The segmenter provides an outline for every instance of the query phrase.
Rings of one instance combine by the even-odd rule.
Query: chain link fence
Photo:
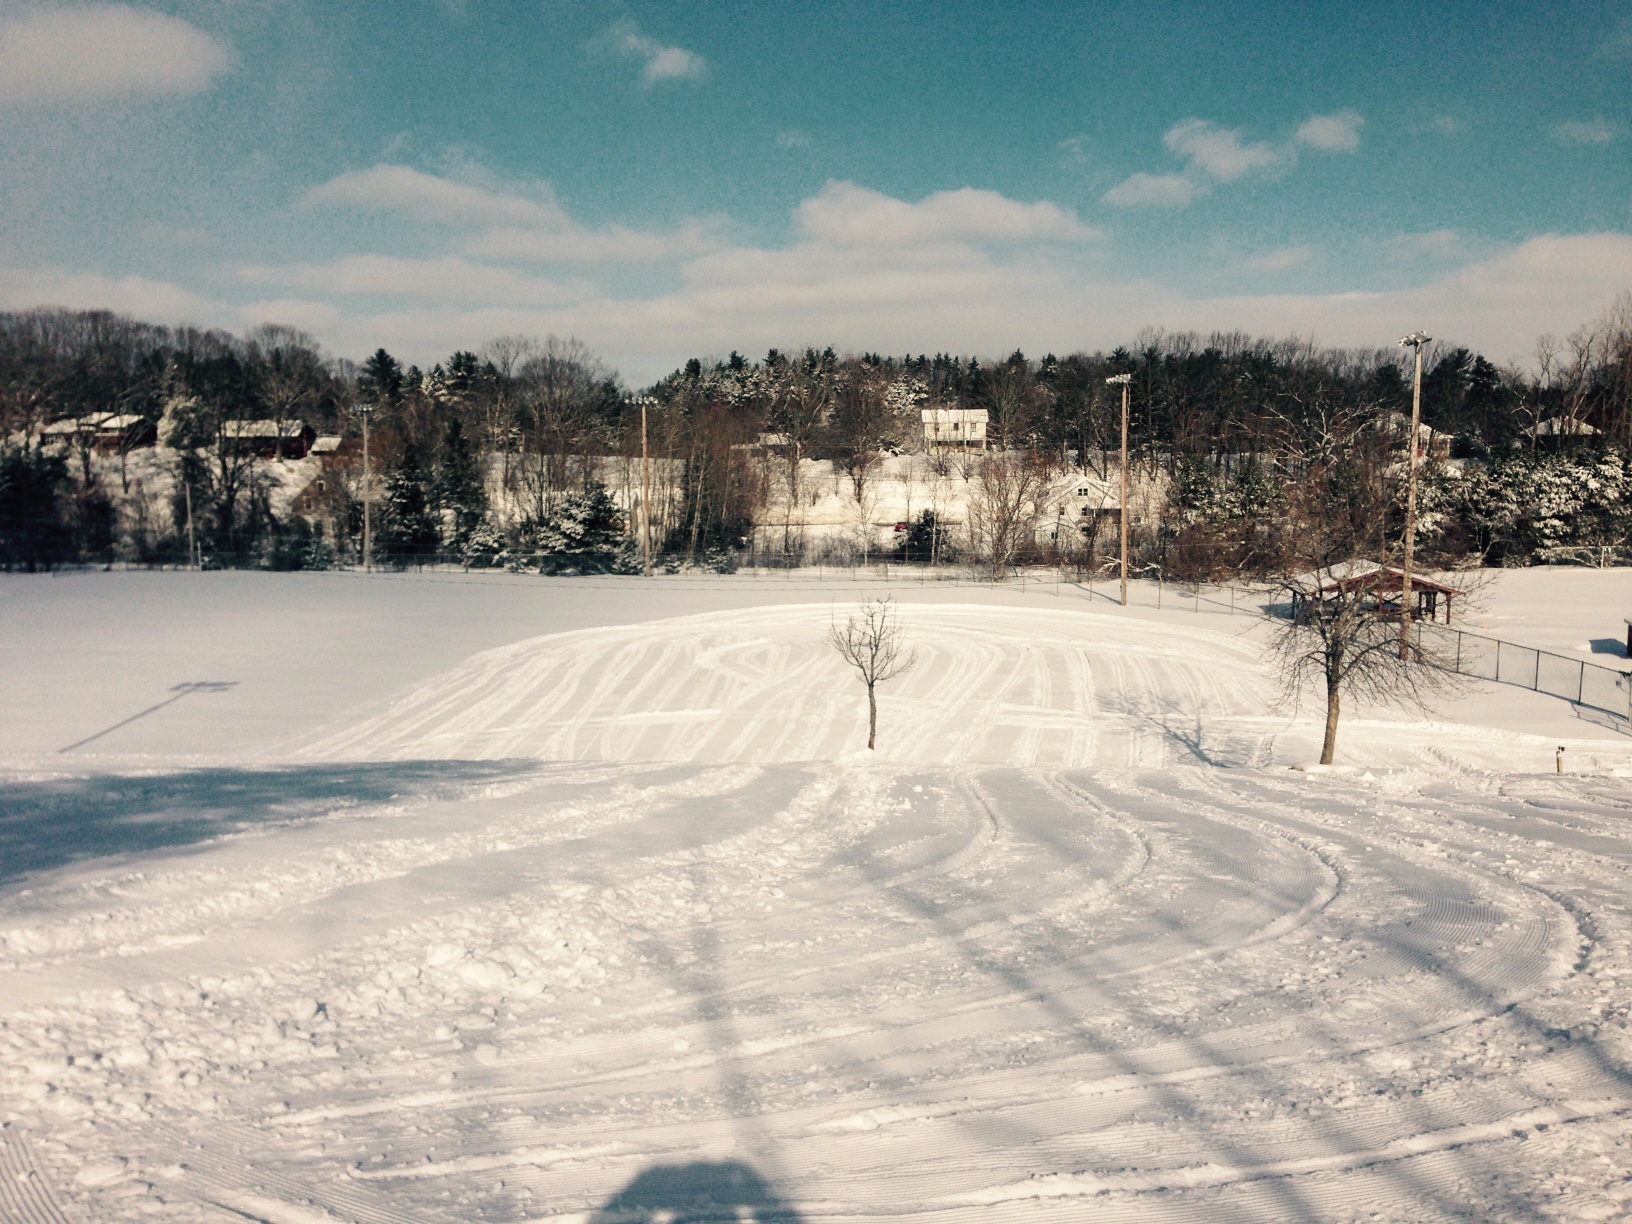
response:
[[[1574,704],[1613,714],[1632,723],[1632,672],[1452,628],[1438,627],[1430,631],[1455,641],[1446,641],[1444,655],[1458,674],[1510,684],[1568,700]]]

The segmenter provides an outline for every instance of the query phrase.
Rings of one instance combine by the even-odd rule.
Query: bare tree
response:
[[[1052,479],[1051,467],[1043,457],[1030,453],[992,452],[980,458],[968,501],[970,538],[976,552],[989,560],[994,580],[1002,580],[1019,554],[1034,542],[1038,520],[1047,512]]]
[[[1343,694],[1371,703],[1404,707],[1427,714],[1431,698],[1454,691],[1463,684],[1442,639],[1431,627],[1418,625],[1409,649],[1402,657],[1398,613],[1388,607],[1361,571],[1322,567],[1300,582],[1285,585],[1293,596],[1291,616],[1277,624],[1266,653],[1281,682],[1278,702],[1296,704],[1310,681],[1325,688],[1326,716],[1320,764],[1333,764]]]
[[[891,597],[875,600],[866,600],[841,629],[835,624],[830,627],[830,641],[843,658],[858,671],[867,690],[869,717],[868,750],[875,750],[877,714],[876,686],[909,670],[916,662],[916,653],[905,646],[903,630]]]
[[[783,550],[786,555],[793,552],[793,516],[801,505],[801,465],[831,408],[838,362],[830,350],[820,354],[813,348],[807,348],[803,356],[788,358],[774,350],[767,360],[769,399],[768,423],[787,440],[783,444],[786,467],[787,497],[783,528]]]

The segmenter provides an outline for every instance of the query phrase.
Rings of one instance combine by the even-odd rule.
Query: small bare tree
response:
[[[1289,487],[1285,513],[1275,525],[1282,539],[1281,586],[1291,597],[1291,615],[1274,628],[1265,654],[1281,680],[1280,702],[1295,705],[1311,680],[1325,689],[1326,717],[1321,764],[1333,763],[1343,696],[1427,712],[1429,698],[1455,689],[1462,683],[1445,648],[1448,639],[1427,625],[1417,624],[1408,650],[1401,652],[1401,618],[1410,614],[1399,602],[1398,573],[1358,560],[1380,531],[1390,499],[1387,450],[1360,444],[1360,431],[1352,431],[1353,444],[1326,450],[1320,444],[1305,452],[1306,469]],[[1457,605],[1465,610],[1477,602],[1478,579],[1464,573]],[[1327,442],[1324,429],[1316,443]]]
[[[1394,616],[1384,616],[1375,605],[1375,598],[1364,585],[1346,586],[1336,583],[1336,574],[1318,571],[1309,583],[1289,588],[1294,594],[1291,616],[1276,625],[1267,654],[1281,681],[1278,703],[1295,705],[1311,680],[1324,688],[1326,703],[1325,729],[1320,764],[1329,765],[1334,761],[1342,698],[1345,693],[1362,700],[1427,710],[1428,698],[1447,689],[1455,677],[1437,653],[1433,636],[1422,634],[1403,658],[1400,649],[1400,628]]]
[[[867,691],[869,715],[868,750],[875,750],[877,716],[876,685],[902,674],[916,663],[916,653],[905,646],[903,633],[892,598],[886,598],[864,601],[842,629],[835,624],[830,627],[830,640],[842,657],[859,672]]]
[[[1036,454],[993,452],[981,457],[968,499],[970,537],[977,553],[989,560],[994,580],[1001,581],[1008,573],[1018,555],[1035,541],[1037,522],[1047,513],[1052,473],[1048,462]]]

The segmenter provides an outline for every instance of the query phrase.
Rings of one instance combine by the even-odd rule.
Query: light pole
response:
[[[647,420],[648,408],[658,402],[651,396],[637,396],[632,401],[640,405],[641,415],[642,479],[641,522],[643,573],[648,578],[652,576],[650,525],[650,473]]]
[[[1121,414],[1121,454],[1119,511],[1120,529],[1120,602],[1123,607],[1128,606],[1128,564],[1129,440],[1129,405],[1131,373],[1124,373],[1106,378],[1107,385],[1120,385],[1122,391]]]
[[[1414,348],[1413,406],[1409,438],[1407,503],[1403,553],[1401,609],[1400,652],[1402,660],[1408,656],[1412,596],[1412,570],[1414,558],[1414,539],[1416,524],[1416,499],[1418,456],[1418,432],[1420,428],[1423,348],[1432,339],[1425,332],[1417,331],[1402,338],[1398,345]]]
[[[370,439],[369,418],[378,405],[364,403],[356,405],[354,410],[363,418],[363,446],[364,468],[363,493],[364,531],[364,564],[365,572],[371,572],[372,562],[371,500],[372,488],[370,453]]]

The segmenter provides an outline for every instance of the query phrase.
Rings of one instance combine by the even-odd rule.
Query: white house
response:
[[[927,408],[920,410],[925,444],[930,447],[960,446],[964,447],[977,446],[985,450],[989,413],[986,409]]]

